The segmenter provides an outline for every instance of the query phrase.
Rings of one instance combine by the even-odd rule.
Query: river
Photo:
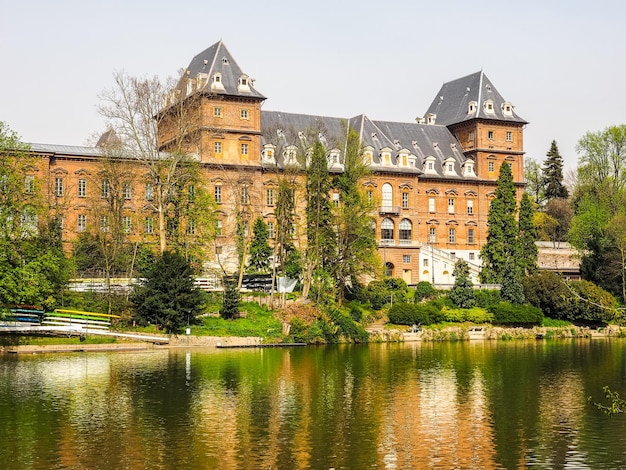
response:
[[[430,342],[239,350],[175,349],[141,352],[0,355],[0,468],[9,469],[400,469],[439,468],[443,469],[584,468],[597,469],[626,468],[626,415],[607,417],[586,402],[590,394],[600,400],[605,384],[626,396],[626,339],[570,339],[566,340]]]

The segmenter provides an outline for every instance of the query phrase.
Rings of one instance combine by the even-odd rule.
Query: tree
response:
[[[453,272],[455,279],[454,285],[449,294],[449,298],[458,308],[472,308],[476,303],[476,298],[473,289],[473,284],[470,278],[469,267],[466,261],[459,259],[455,264]]]
[[[224,290],[222,305],[220,311],[220,315],[225,319],[232,319],[239,312],[240,294],[238,283],[233,277],[224,276],[223,280]]]
[[[487,240],[481,251],[481,256],[483,263],[480,275],[482,283],[502,283],[506,271],[513,271],[507,264],[512,263],[517,264],[518,256],[518,224],[516,218],[516,206],[515,189],[510,165],[505,162],[501,167],[494,198],[491,203],[488,215],[488,229]]]
[[[258,217],[255,221],[253,227],[253,236],[250,242],[248,261],[248,266],[256,272],[267,272],[269,265],[272,250],[268,243],[269,235],[267,224],[263,220],[262,218]]]
[[[306,216],[307,230],[306,273],[304,281],[303,295],[307,296],[313,286],[317,295],[317,300],[321,300],[319,295],[324,291],[330,291],[328,269],[336,251],[336,240],[333,221],[330,193],[332,188],[325,148],[320,141],[316,140],[313,145],[310,160],[306,172],[306,195],[307,199]]]
[[[608,193],[609,197],[625,188],[626,178],[626,125],[606,127],[603,131],[586,133],[578,142],[576,149],[580,155],[579,159],[578,176],[579,184],[586,185],[590,188],[595,188],[596,192],[603,191]]]
[[[559,152],[556,141],[552,140],[550,150],[546,153],[547,158],[544,162],[542,173],[544,184],[545,197],[549,200],[557,198],[561,198],[565,199],[569,196],[567,188],[563,184],[563,160]]]
[[[528,194],[524,193],[520,202],[518,226],[519,258],[520,268],[524,276],[538,271],[538,250],[536,244],[536,230],[533,221],[534,211],[533,204]]]
[[[157,226],[160,253],[163,254],[172,242],[168,243],[168,219],[170,220],[169,233],[174,233],[171,229],[173,225],[178,224],[180,213],[169,214],[181,191],[197,182],[200,169],[199,163],[191,156],[192,136],[199,126],[198,95],[194,94],[188,97],[181,93],[182,98],[173,98],[167,101],[167,106],[163,107],[164,97],[177,97],[176,93],[172,93],[173,84],[165,85],[156,77],[147,79],[132,77],[122,73],[114,74],[115,86],[101,94],[100,114],[106,118],[109,126],[120,139],[120,150],[126,158],[142,166],[144,182],[150,187],[150,205],[157,214],[158,221]]]
[[[539,206],[542,204],[545,199],[544,182],[544,176],[543,178],[541,167],[539,163],[531,158],[526,158],[524,164],[526,187],[526,191],[531,194],[535,203]]]
[[[337,231],[337,251],[336,258],[332,265],[337,287],[338,301],[341,303],[345,297],[346,291],[357,284],[359,278],[364,274],[373,274],[380,266],[375,235],[372,229],[373,220],[370,214],[373,207],[365,195],[360,180],[370,172],[363,160],[358,132],[348,129],[345,149],[344,170],[336,179],[336,187],[339,193],[339,200],[335,210],[335,216]]]
[[[195,320],[196,316],[201,313],[205,297],[202,291],[195,287],[192,267],[185,257],[176,252],[166,251],[156,259],[154,263],[147,271],[131,297],[135,312],[135,317],[140,324],[153,324],[165,328],[168,333],[177,333],[184,324],[188,324]]]
[[[555,223],[550,234],[550,241],[558,242],[565,241],[573,215],[572,207],[569,200],[558,198],[548,200],[544,207],[545,214],[552,219]]]
[[[0,121],[0,304],[23,304],[36,305],[51,309],[56,305],[58,299],[67,285],[71,267],[62,250],[60,220],[54,217],[43,202],[40,185],[35,177],[38,167],[38,161],[29,151],[29,147],[21,142],[19,136],[4,123]]]

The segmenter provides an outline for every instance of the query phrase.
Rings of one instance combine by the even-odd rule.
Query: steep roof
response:
[[[254,98],[262,100],[266,98],[254,88],[254,80],[249,78],[241,69],[222,41],[222,39],[194,57],[186,69],[177,87],[182,90],[186,88],[188,80],[195,80],[199,87],[195,90],[202,90],[221,95]],[[216,86],[214,81],[216,74],[220,76],[219,82],[222,86]],[[198,80],[200,74],[205,74],[205,80]],[[245,83],[242,87],[241,78],[245,78]]]
[[[516,114],[511,103],[505,100],[485,74],[481,71],[446,83],[444,83],[424,116],[427,121],[429,115],[434,115],[436,124],[448,126],[477,118],[526,124],[525,120]],[[473,101],[474,105],[474,112],[470,112],[470,105]],[[492,107],[487,107],[490,102]]]
[[[435,157],[436,173],[430,173],[429,177],[443,177],[443,162],[450,158],[454,159],[456,173],[461,176],[461,168],[466,159],[460,144],[453,134],[445,126],[381,121],[372,121],[365,114],[349,118],[341,118],[287,113],[272,111],[261,111],[262,144],[272,144],[279,148],[292,145],[298,147],[306,141],[320,137],[328,150],[335,148],[341,151],[348,127],[359,134],[363,147],[370,147],[373,151],[373,169],[379,169],[387,172],[422,173],[425,157]],[[392,155],[397,155],[401,152],[405,152],[416,157],[415,165],[410,167],[390,166],[380,166],[382,149],[389,149]],[[280,152],[276,156],[278,165],[283,164]]]

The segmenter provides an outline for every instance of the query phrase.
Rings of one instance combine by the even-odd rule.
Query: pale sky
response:
[[[0,0],[0,121],[4,121],[28,143],[85,145],[93,134],[105,131],[104,121],[97,113],[98,95],[113,84],[113,72],[123,71],[136,76],[175,76],[197,54],[221,39],[244,71],[256,80],[255,87],[268,98],[262,109],[348,118],[362,113],[375,120],[411,122],[418,116],[423,116],[443,83],[482,69],[505,99],[513,104],[517,113],[529,122],[525,132],[526,156],[542,162],[553,138],[557,142],[567,168],[576,168],[576,143],[586,132],[626,123],[626,0],[536,0],[518,1],[496,0],[391,0],[376,2],[366,0],[268,1],[190,0],[166,1],[113,0]]]

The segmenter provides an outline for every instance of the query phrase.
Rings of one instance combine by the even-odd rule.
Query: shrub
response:
[[[583,280],[578,281],[572,281],[569,283],[572,293],[567,299],[567,309],[566,318],[571,321],[577,321],[586,323],[605,322],[615,319],[617,303],[613,295],[591,282]]]
[[[499,303],[488,308],[488,309],[493,315],[493,322],[497,324],[518,325],[523,326],[540,325],[543,319],[543,315],[540,309],[529,304],[521,305],[514,305],[509,302],[501,302]]]
[[[436,291],[432,284],[426,281],[421,281],[416,285],[414,295],[414,301],[419,302],[425,299],[431,299],[435,297]]]
[[[451,308],[444,307],[441,311],[445,321],[454,322],[461,322],[484,323],[490,323],[493,319],[493,315],[484,308],[474,307],[469,309]]]
[[[497,304],[501,301],[500,292],[499,290],[492,290],[483,289],[475,291],[476,303],[476,307],[488,308],[489,306]]]
[[[364,291],[364,297],[362,300],[370,304],[374,310],[381,310],[386,304],[390,303],[392,298],[394,303],[397,302],[405,302],[408,289],[406,282],[401,279],[390,278],[382,281],[372,281]]]
[[[557,319],[565,318],[567,311],[567,303],[566,299],[571,295],[562,279],[558,274],[552,272],[545,271],[522,278],[522,284],[524,288],[524,293],[527,300],[530,304],[541,309],[544,315]]]
[[[368,342],[369,336],[365,329],[361,325],[357,323],[337,309],[334,309],[330,312],[329,317],[338,328],[341,333],[346,339],[359,343]]]
[[[399,303],[393,305],[389,311],[388,316],[391,323],[405,325],[410,325],[417,324],[428,325],[442,321],[445,319],[444,315],[434,304],[413,304]]]

